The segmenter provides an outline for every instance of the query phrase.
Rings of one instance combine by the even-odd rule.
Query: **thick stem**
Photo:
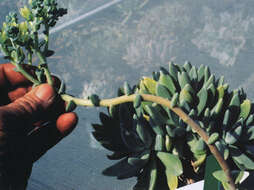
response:
[[[211,152],[214,156],[225,173],[229,185],[232,190],[236,190],[236,189],[231,173],[230,169],[227,163],[222,156],[215,145],[212,145],[208,144],[208,141],[209,137],[205,131],[194,121],[181,109],[177,107],[172,107],[170,101],[164,98],[152,95],[146,94],[141,94],[142,98],[146,101],[150,101],[167,107],[177,114],[177,115],[195,131],[197,132],[199,136],[203,139],[208,146]],[[129,102],[133,102],[136,96],[137,95],[132,95],[128,96],[124,95],[126,96],[121,96],[116,98],[101,100],[99,106],[107,107],[124,103]],[[92,102],[89,100],[77,98],[75,98],[69,95],[63,94],[61,96],[63,100],[68,101],[72,100],[73,101],[78,105],[85,106],[94,106]]]

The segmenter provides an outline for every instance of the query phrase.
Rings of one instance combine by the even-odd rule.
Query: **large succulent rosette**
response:
[[[150,102],[142,100],[141,94],[150,94],[162,97],[171,100],[173,106],[178,106],[203,128],[210,137],[209,144],[215,144],[221,154],[234,172],[240,174],[244,171],[254,170],[254,152],[251,148],[254,143],[254,114],[253,105],[242,89],[231,91],[229,89],[229,85],[224,83],[224,77],[216,79],[207,66],[200,65],[199,69],[187,62],[182,66],[171,63],[169,65],[169,71],[162,67],[159,72],[154,72],[152,78],[144,77],[138,84],[131,88],[126,82],[118,92],[118,96],[136,94],[135,102],[131,103],[124,103],[120,105],[109,107],[108,114],[100,113],[101,124],[93,124],[94,131],[93,135],[98,142],[107,149],[113,152],[108,158],[112,160],[120,160],[115,164],[107,168],[103,171],[103,175],[115,176],[119,179],[123,179],[133,177],[137,177],[137,183],[133,189],[138,190],[170,189],[171,190],[194,181],[204,178],[205,160],[211,153],[207,145],[195,131],[185,123],[173,112],[169,108]],[[239,174],[238,176],[235,182],[239,183]]]

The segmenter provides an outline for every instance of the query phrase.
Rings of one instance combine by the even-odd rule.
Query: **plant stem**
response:
[[[51,84],[49,85],[53,86],[53,81],[49,70],[47,65],[47,61],[45,57],[40,51],[41,50],[36,49],[38,50],[35,50],[38,57],[40,61],[39,66],[40,67],[44,70],[48,84]]]
[[[38,85],[41,83],[37,80],[31,75],[26,71],[24,69],[21,64],[19,64],[12,62],[13,65],[16,66],[16,67],[18,71],[19,72],[30,81],[34,84],[37,85]]]
[[[35,45],[34,51],[37,55],[40,61],[39,63],[39,67],[40,67],[44,70],[48,84],[51,84],[49,85],[53,86],[53,81],[49,70],[47,65],[47,61],[46,58],[40,50],[38,46],[39,44],[39,39],[37,30],[35,28],[34,36],[35,40],[35,44],[34,47]],[[48,48],[49,33],[49,29],[50,28],[46,27],[45,44],[46,42],[45,47],[45,52]]]
[[[32,65],[32,52],[28,52],[27,57],[28,55],[28,65]]]
[[[45,27],[45,35],[44,40],[45,38],[45,43],[44,52],[48,51],[49,39],[49,27],[47,23],[46,22],[44,23]]]
[[[222,156],[215,145],[212,145],[208,144],[208,141],[209,137],[205,131],[194,121],[181,109],[177,107],[172,107],[170,101],[164,98],[152,95],[146,94],[141,94],[142,97],[144,101],[150,101],[167,107],[177,114],[182,120],[190,126],[193,130],[197,132],[199,136],[203,139],[208,146],[211,152],[214,156],[223,170],[227,178],[229,186],[230,186],[231,190],[236,190],[236,189],[231,173],[230,169],[227,163]],[[136,96],[137,95],[130,95],[128,96],[124,95],[126,96],[121,96],[116,98],[108,99],[101,100],[99,106],[107,107],[124,103],[129,102],[133,102]],[[63,100],[68,101],[72,100],[73,101],[78,105],[83,106],[94,106],[93,104],[90,100],[78,98],[73,97],[69,95],[63,94],[61,96]]]
[[[46,64],[43,68],[45,74],[47,79],[48,85],[49,83],[52,87],[53,85],[53,81],[49,70]]]

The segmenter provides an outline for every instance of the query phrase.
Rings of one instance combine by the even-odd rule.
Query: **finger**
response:
[[[32,86],[30,85],[27,86],[17,85],[16,88],[11,88],[7,89],[10,91],[7,92],[8,96],[9,102],[12,102],[23,96],[27,93],[32,90]],[[54,76],[52,76],[53,82],[54,83],[54,87],[57,91],[58,88],[59,90],[60,84],[61,83],[59,79]]]
[[[8,92],[11,91],[15,90],[17,87],[15,83],[19,82],[18,83],[23,87],[26,87],[29,83],[21,74],[14,71],[14,66],[11,64],[1,64],[0,67],[0,93],[0,106],[5,105],[11,102]],[[20,89],[12,95],[13,98],[15,93],[15,95],[19,94],[23,94],[23,95],[28,91],[25,88],[21,89]]]
[[[13,88],[21,86],[27,87],[32,85],[32,83],[25,78],[21,73],[15,71],[15,66],[10,63],[6,63],[8,64],[1,64],[0,67],[0,78],[5,80],[0,82],[0,88],[4,86],[4,87],[9,88]],[[35,66],[23,64],[22,66],[24,70],[25,70],[33,76],[35,77],[36,66],[35,68]],[[60,81],[57,76],[52,76],[53,81],[56,88],[60,86]]]
[[[0,88],[8,89],[10,88],[14,88],[18,85],[27,86],[32,84],[20,73],[14,70],[15,66],[10,63],[6,63],[8,64],[1,64],[0,67],[0,77],[1,79],[0,84]]]
[[[21,98],[5,106],[0,107],[0,111],[1,115],[5,118],[6,125],[8,125],[5,130],[11,130],[14,132],[22,132],[22,133],[27,131],[27,126],[30,126],[36,122],[41,120],[42,119],[47,119],[48,113],[52,110],[52,106],[54,105],[56,95],[53,88],[49,85],[47,84],[43,84],[39,86],[38,86]]]
[[[0,82],[0,87],[1,95],[0,105],[7,104],[14,101],[19,98],[23,96],[28,92],[31,90],[32,84],[32,83],[25,78],[21,73],[17,72],[14,70],[15,66],[9,63],[5,64],[1,64],[0,67],[0,77],[1,81]],[[35,74],[36,67],[29,65],[23,65],[24,69],[32,75],[35,76],[34,72]],[[52,77],[54,84],[55,89],[59,89],[61,82],[58,78],[59,77],[52,76]]]
[[[64,137],[70,134],[75,127],[78,121],[78,118],[76,114],[77,113],[71,112],[67,113],[65,113],[59,116],[59,117],[56,122],[56,126],[57,130],[61,133],[62,137]]]
[[[39,128],[34,131],[28,136],[29,148],[32,160],[34,162],[40,158],[46,152],[60,141],[74,129],[78,121],[78,116],[74,113],[65,113],[60,116],[54,124],[50,124],[47,126]]]

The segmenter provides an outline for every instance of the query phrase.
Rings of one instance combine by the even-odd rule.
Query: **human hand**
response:
[[[37,160],[49,149],[55,145],[64,137],[72,131],[76,125],[78,118],[74,112],[64,113],[64,103],[57,95],[49,84],[43,84],[33,89],[31,87],[31,83],[24,78],[20,73],[14,71],[14,66],[10,64],[1,64],[0,67],[0,189],[13,189],[17,190],[26,188],[28,178],[30,176],[33,163]]]

